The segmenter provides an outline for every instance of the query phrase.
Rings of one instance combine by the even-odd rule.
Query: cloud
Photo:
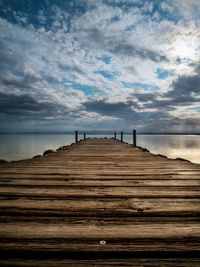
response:
[[[178,77],[172,84],[172,88],[167,94],[166,92],[166,97],[170,98],[173,102],[178,105],[189,104],[193,103],[198,102],[200,103],[200,76],[199,65],[198,65],[194,74],[190,75],[183,75]]]
[[[57,116],[58,114],[63,115],[68,113],[67,109],[63,106],[54,105],[54,103],[48,102],[41,102],[37,101],[28,95],[13,95],[0,93],[0,113],[6,115],[11,115],[15,117],[22,116],[23,118],[28,117],[30,117],[36,119],[45,118],[51,116]]]
[[[163,62],[161,61],[167,62],[168,60],[166,56],[162,54],[152,50],[148,48],[143,47],[137,44],[137,45],[127,42],[125,39],[118,36],[119,35],[115,36],[115,32],[113,35],[107,36],[99,29],[97,28],[91,28],[84,32],[83,34],[85,46],[91,47],[93,49],[95,47],[99,49],[104,50],[106,46],[108,52],[113,55],[122,57],[133,57],[133,58],[137,57],[143,60],[151,60],[158,63],[159,62]],[[125,35],[127,34],[121,34],[123,35],[121,36]]]
[[[62,126],[62,122],[66,121],[70,129],[77,126],[91,128],[113,128],[118,126],[128,128],[137,123],[138,128],[147,130],[162,125],[163,129],[168,127],[182,129],[195,122],[199,117],[199,111],[197,107],[199,103],[199,54],[200,50],[199,17],[200,13],[197,0],[188,1],[184,0],[167,1],[142,1],[116,0],[64,1],[53,0],[34,3],[36,1],[22,2],[18,5],[12,1],[1,1],[0,22],[0,87],[1,100],[0,119],[4,118],[4,128],[12,129],[12,123],[6,126],[5,117],[9,120],[13,116],[24,120],[23,127],[30,127],[30,122],[36,120],[40,122],[50,120],[56,125]]]
[[[119,118],[125,118],[129,117],[134,114],[134,111],[131,109],[129,104],[121,102],[113,103],[106,102],[106,100],[92,100],[94,101],[89,101],[85,103],[84,104],[86,110],[90,112],[90,111],[98,113],[103,115],[116,117]]]
[[[160,55],[160,54],[156,52],[146,48],[138,47],[135,46],[130,44],[126,44],[126,43],[123,39],[121,42],[117,42],[114,47],[109,49],[110,52],[119,55],[121,55],[129,57],[138,57],[144,60],[147,59],[157,62],[167,61],[167,59],[164,55]],[[109,43],[110,45],[110,42]]]

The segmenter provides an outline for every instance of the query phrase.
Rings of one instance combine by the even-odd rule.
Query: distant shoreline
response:
[[[0,135],[25,135],[23,134],[32,135],[74,135],[74,132],[65,132],[67,133],[60,132],[62,133],[54,132],[36,132],[28,133],[30,132],[25,133],[21,132],[23,133],[0,133]],[[200,135],[200,133],[157,133],[159,132],[151,133],[141,132],[137,132],[137,135],[188,135],[188,136],[192,135],[196,135],[196,136]],[[79,133],[80,135],[84,133],[88,134],[89,135],[114,135],[114,132],[101,132],[99,133],[95,132],[79,131]],[[132,133],[130,132],[124,132],[124,135],[132,135]],[[120,133],[120,131],[116,133],[119,135]]]

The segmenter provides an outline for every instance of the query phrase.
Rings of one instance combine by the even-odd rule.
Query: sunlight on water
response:
[[[170,158],[176,158],[178,157],[187,159],[195,163],[200,163],[200,136],[196,135],[155,135],[157,136],[149,135],[140,135],[138,136],[137,137],[137,145],[148,149],[153,153],[158,154],[162,154],[167,156]],[[125,136],[125,141],[129,142],[130,143],[132,142],[132,138],[131,136],[127,136],[126,138]]]
[[[41,154],[48,149],[52,149],[54,150],[63,145],[68,145],[74,142],[74,135],[54,134],[2,134],[0,137],[0,159],[4,159],[8,161],[15,160],[30,158],[36,155]],[[171,158],[175,158],[179,157],[187,159],[195,163],[200,163],[200,136],[196,135],[155,135],[137,135],[137,145],[149,149],[152,153],[165,155]],[[124,141],[127,142],[132,143],[132,135],[124,135]],[[89,137],[104,137],[105,135],[89,135]],[[106,135],[108,137],[114,137],[110,135]]]

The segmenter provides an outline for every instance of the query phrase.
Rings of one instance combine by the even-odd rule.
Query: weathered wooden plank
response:
[[[0,263],[15,266],[49,266],[48,254],[56,252],[57,263],[55,259],[50,262],[56,266],[62,266],[61,258],[73,252],[75,256],[79,255],[79,260],[75,262],[67,257],[67,266],[81,266],[86,263],[81,258],[82,253],[87,253],[87,259],[91,257],[92,253],[100,253],[104,257],[109,252],[112,257],[108,257],[106,266],[163,266],[176,262],[172,266],[186,266],[191,263],[198,265],[197,256],[200,250],[200,193],[200,165],[180,160],[173,160],[160,156],[153,155],[149,152],[118,141],[113,139],[89,139],[70,146],[65,149],[42,157],[4,164],[0,165],[0,248],[3,253],[7,253],[4,261]],[[99,255],[93,254],[95,266],[105,266],[105,260],[98,259]],[[20,257],[17,261],[13,262],[5,259],[16,254]],[[140,253],[140,259],[135,259],[130,262],[130,258],[133,253]],[[45,253],[47,253],[43,262],[35,260]],[[183,262],[183,256],[191,257],[190,261]],[[120,258],[119,253],[124,252],[128,257]],[[152,252],[154,255],[147,265],[148,257]],[[177,260],[175,253],[182,253]],[[29,259],[26,263],[23,259],[24,255]],[[163,256],[168,252],[168,260]],[[161,259],[156,258],[157,254]],[[30,260],[35,255],[35,259]]]
[[[76,196],[89,197],[87,196],[96,197],[141,197],[143,198],[148,197],[182,197],[195,198],[200,197],[200,191],[197,186],[191,187],[181,187],[181,191],[179,187],[153,187],[145,187],[140,186],[128,187],[103,187],[73,186],[52,186],[50,185],[43,187],[39,185],[37,186],[9,186],[5,185],[0,187],[0,195],[3,196],[53,196],[53,197],[57,196],[58,198],[63,197]]]
[[[198,214],[194,212],[188,213],[184,213],[182,214],[178,212],[170,215],[171,214],[146,214],[142,212],[138,212],[133,215],[129,213],[125,214],[121,213],[122,214],[109,213],[105,213],[100,209],[91,214],[90,211],[87,215],[87,209],[85,212],[75,213],[75,212],[67,214],[61,212],[59,213],[53,213],[49,212],[43,213],[37,213],[37,211],[32,213],[28,211],[19,210],[18,213],[15,209],[15,212],[10,211],[6,212],[5,209],[0,216],[0,221],[5,223],[10,222],[16,222],[20,224],[22,222],[29,222],[54,223],[64,223],[69,225],[78,223],[82,222],[93,223],[97,225],[110,224],[112,225],[114,221],[116,225],[121,224],[126,225],[130,225],[130,224],[134,225],[135,222],[140,223],[138,222],[147,223],[167,223],[165,222],[172,223],[178,223],[182,222],[187,223],[200,223],[200,218]]]
[[[99,167],[99,165],[88,165],[86,166],[85,164],[81,165],[74,165],[71,164],[63,166],[56,165],[56,167],[52,165],[38,165],[11,167],[8,169],[9,173],[16,173],[22,171],[22,170],[27,171],[37,171],[38,168],[45,168],[51,171],[51,169],[56,170],[60,170],[58,169],[65,170],[78,170],[83,171],[88,169],[94,171]],[[178,168],[167,166],[161,166],[163,165],[157,166],[152,166],[154,165],[149,166],[145,166],[139,165],[141,166],[134,165],[134,168],[136,168],[139,170],[147,170],[156,171],[169,170],[169,167],[171,171],[186,172],[192,172],[200,174],[200,170],[199,170],[195,168],[194,169],[190,168]],[[109,171],[114,171],[116,172],[119,168],[121,171],[125,170],[129,171],[127,170],[133,171],[133,166],[128,166],[116,163],[117,164],[102,164],[105,166],[100,166],[101,169],[103,170],[107,169]],[[5,173],[5,169],[4,171],[1,171],[1,173]]]
[[[121,180],[123,179],[103,179],[95,178],[97,179],[77,178],[56,178],[45,178],[47,177],[39,178],[32,177],[28,179],[26,178],[0,178],[0,186],[9,185],[15,186],[20,185],[31,185],[29,186],[35,185],[39,185],[43,186],[47,185],[57,185],[64,186],[68,185],[70,186],[74,185],[81,186],[81,185],[88,186],[110,186],[114,187],[119,186],[124,187],[129,186],[127,187],[134,186],[163,186],[165,187],[170,186],[168,187],[174,186],[178,187],[189,186],[200,186],[200,179],[159,179],[128,179],[128,178]]]
[[[127,180],[138,180],[160,179],[165,180],[176,179],[178,182],[180,179],[187,180],[200,180],[200,177],[198,173],[192,174],[180,174],[176,173],[160,174],[157,173],[151,174],[146,173],[142,174],[141,173],[135,174],[118,174],[120,173],[113,174],[103,173],[95,174],[81,173],[75,174],[71,173],[69,174],[63,173],[65,174],[59,173],[30,173],[20,173],[22,172],[14,174],[6,173],[0,174],[0,179],[10,179],[14,178],[18,179],[23,178],[30,179],[28,178],[40,179],[42,178],[43,180],[48,179],[53,179],[56,181],[61,178],[62,180],[67,179],[67,180],[71,179],[75,179],[88,180],[86,179],[95,180]]]
[[[49,258],[51,259],[29,259],[31,260],[23,259],[25,260],[14,259],[0,260],[0,265],[3,267],[36,267],[40,266],[45,267],[81,267],[85,266],[90,267],[107,266],[114,267],[118,266],[122,267],[126,266],[147,267],[147,266],[152,267],[176,267],[174,266],[183,267],[188,267],[192,266],[195,267],[199,267],[200,258],[162,258],[164,259],[156,258],[150,258],[144,259],[138,258],[118,259],[84,259],[80,260],[74,259],[55,259]]]
[[[177,216],[194,215],[200,214],[200,199],[185,199],[159,198],[142,199],[138,198],[114,199],[96,199],[98,200],[91,199],[87,199],[77,198],[64,200],[52,199],[54,200],[42,199],[41,197],[38,199],[1,199],[0,206],[0,215],[7,214],[13,215],[20,214],[26,214],[30,215],[39,214],[55,216],[60,214],[64,216],[75,214],[80,216],[84,216],[84,213],[88,215],[98,215],[111,216],[118,215],[129,216],[148,215],[160,216],[173,215]]]
[[[126,178],[130,177],[139,176],[142,178],[141,176],[148,179],[148,178],[152,179],[158,177],[162,177],[166,176],[166,178],[169,177],[181,178],[181,176],[187,179],[189,179],[196,178],[200,180],[200,173],[198,172],[193,171],[171,170],[170,171],[166,169],[161,170],[161,169],[157,170],[149,169],[141,169],[141,171],[138,169],[134,171],[130,171],[127,169],[112,170],[110,169],[100,169],[99,167],[99,170],[95,169],[94,170],[90,168],[86,169],[77,169],[65,169],[57,168],[59,169],[43,168],[41,166],[41,172],[39,172],[39,168],[36,168],[36,170],[22,169],[18,171],[16,170],[6,170],[8,171],[2,173],[1,177],[3,178],[7,176],[13,177],[17,177],[21,174],[25,175],[26,174],[30,176],[31,175],[44,175],[42,176],[47,175],[55,175],[55,177],[60,175],[75,176],[82,176],[86,177],[86,175],[89,177],[93,176],[97,177],[98,176],[103,176],[107,177],[109,176],[113,178],[126,176]]]
[[[40,223],[22,223],[20,224],[11,222],[6,224],[0,222],[0,240],[4,239],[4,238],[12,240],[12,239],[25,240],[31,239],[50,238],[63,238],[86,239],[105,240],[127,239],[135,240],[148,238],[157,239],[173,239],[177,240],[184,237],[185,239],[190,238],[197,240],[199,240],[200,236],[200,228],[198,223],[192,223],[188,224],[184,223],[147,223],[149,224],[141,223],[135,223],[134,225],[130,224],[129,226],[125,225],[115,225],[114,221],[112,225],[103,225],[87,224],[81,223],[74,225],[67,225],[63,223],[57,224],[58,225],[49,223],[48,225]]]
[[[136,158],[135,154],[128,157],[126,157],[130,155],[124,155],[119,152],[118,154],[113,154],[112,157],[108,156],[107,155],[105,151],[104,154],[98,155],[91,154],[89,155],[85,153],[84,156],[80,154],[72,155],[69,151],[66,151],[62,152],[58,152],[53,156],[47,156],[36,158],[31,159],[18,162],[13,162],[7,163],[7,165],[11,165],[16,164],[14,165],[23,164],[55,164],[55,163],[63,165],[65,162],[68,163],[75,163],[77,159],[80,163],[95,164],[102,163],[106,164],[120,162],[123,164],[128,163],[126,164],[132,165],[135,163],[140,164],[140,159],[142,158],[146,158],[138,154]],[[150,155],[152,156],[148,156],[148,161],[144,162],[146,161],[141,162],[142,165],[147,165],[159,163],[168,166],[186,166],[191,167],[191,163],[186,161],[174,160],[172,160],[151,154]],[[193,164],[193,169],[194,167],[198,168],[198,164]]]
[[[176,210],[180,209],[179,208],[179,204],[182,208],[189,209],[200,209],[200,198],[177,198],[179,199],[169,197],[161,198],[156,198],[152,197],[146,198],[127,197],[123,198],[119,197],[108,199],[110,198],[104,198],[103,196],[95,200],[93,197],[90,197],[82,199],[82,196],[71,198],[70,196],[68,199],[64,200],[55,199],[53,200],[39,196],[31,199],[27,197],[21,198],[13,198],[1,197],[0,207],[11,206],[16,207],[19,205],[30,207],[33,206],[38,205],[39,208],[45,208],[45,205],[49,205],[48,209],[63,207],[68,208],[79,207],[77,208],[87,207],[88,209],[93,208],[97,208],[102,206],[111,208],[118,207],[131,207],[138,204],[144,207],[145,206],[149,208],[157,209],[161,208],[165,210],[172,207]],[[44,205],[40,205],[41,202]]]
[[[195,251],[199,251],[199,243],[200,233],[199,224],[192,223],[188,224],[182,223],[150,223],[146,224],[142,223],[136,223],[133,225],[109,225],[109,226],[80,223],[75,225],[67,225],[64,223],[53,224],[31,223],[32,222],[26,223],[21,222],[20,224],[14,223],[0,224],[0,250],[6,250],[13,249],[35,251],[41,250],[58,251],[62,250],[70,252],[71,251],[124,251],[128,252],[145,251],[166,251],[170,252],[179,251],[186,252]]]

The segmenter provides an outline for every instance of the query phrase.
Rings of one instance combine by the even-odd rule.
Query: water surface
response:
[[[68,145],[74,142],[74,135],[56,134],[0,134],[0,159],[4,159],[8,161],[15,160],[30,158],[36,155],[41,154],[48,149],[52,149],[54,150],[63,145]],[[179,157],[184,158],[190,160],[195,163],[200,163],[200,135],[137,135],[137,145],[149,149],[152,153],[165,155],[171,158],[175,158]],[[129,143],[132,143],[132,135],[125,135],[123,140]],[[105,135],[89,135],[89,137],[104,137]],[[106,135],[108,137],[113,137],[110,135]]]
[[[170,158],[176,158],[178,157],[187,159],[195,163],[199,163],[200,165],[200,136],[198,135],[138,135],[137,138],[137,145],[144,147],[150,150],[152,153],[157,154],[162,154],[167,156]],[[125,140],[130,143],[132,142],[132,138],[133,137],[129,136],[124,138],[126,139]]]
[[[58,134],[1,134],[0,137],[0,159],[4,159],[8,161],[15,160],[30,158],[36,155],[43,154],[44,151],[48,149],[52,149],[54,150],[63,145],[67,145],[72,143],[73,141],[74,143],[74,136],[70,135]]]

